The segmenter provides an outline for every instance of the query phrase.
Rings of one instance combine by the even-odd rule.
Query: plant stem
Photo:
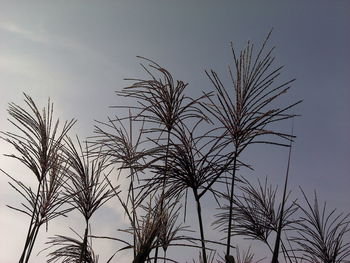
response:
[[[273,257],[271,263],[276,263],[278,262],[278,258],[279,250],[281,239],[282,227],[284,212],[285,203],[286,201],[287,187],[289,175],[290,165],[291,158],[292,140],[290,143],[288,161],[286,175],[284,184],[283,197],[282,202],[280,215],[279,220],[279,224],[278,226],[276,239],[273,253]],[[293,127],[292,129],[292,135],[293,133]]]
[[[230,207],[229,214],[228,229],[227,244],[226,251],[226,255],[228,256],[230,255],[231,237],[232,218],[233,216],[233,196],[234,190],[235,178],[237,166],[237,151],[235,151],[233,163],[233,170],[231,186],[230,199]]]
[[[131,194],[132,212],[133,213],[132,218],[134,227],[133,228],[133,247],[134,259],[136,255],[136,227],[135,223],[136,221],[135,208],[135,204],[134,187],[134,177],[133,170],[134,169],[130,168],[131,176],[131,180],[130,185],[131,183]]]

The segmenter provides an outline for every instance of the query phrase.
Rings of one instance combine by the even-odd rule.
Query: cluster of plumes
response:
[[[85,243],[84,239],[78,235],[79,239],[71,237],[60,235],[55,236],[50,238],[50,239],[47,243],[50,249],[53,248],[54,250],[47,256],[49,257],[47,261],[49,263],[59,262],[66,263],[86,262],[87,263],[98,263],[98,256],[94,252],[92,248],[91,242],[89,243]]]
[[[241,236],[265,243],[274,263],[283,256],[286,262],[343,262],[349,255],[350,243],[343,241],[349,229],[348,216],[336,215],[334,211],[328,214],[324,207],[320,215],[317,198],[313,207],[305,196],[306,208],[289,197],[288,187],[290,150],[282,194],[266,180],[256,185],[245,177],[239,177],[236,172],[243,170],[251,171],[251,166],[243,162],[241,156],[245,149],[257,143],[287,147],[291,148],[294,135],[273,129],[275,123],[296,117],[290,110],[301,101],[277,108],[278,98],[287,93],[293,80],[278,83],[282,68],[274,66],[273,48],[265,51],[270,33],[256,53],[253,44],[249,43],[238,55],[232,46],[234,66],[228,70],[231,81],[228,88],[221,80],[218,74],[212,70],[206,72],[214,91],[193,99],[185,93],[188,84],[173,78],[170,72],[151,60],[141,58],[147,65],[141,65],[148,75],[147,79],[127,79],[133,83],[116,94],[133,106],[115,106],[119,115],[96,123],[94,134],[83,145],[78,138],[75,142],[66,135],[75,121],[65,123],[62,132],[58,134],[58,121],[52,128],[52,108],[50,104],[41,114],[30,97],[26,95],[26,101],[30,108],[29,112],[14,104],[10,105],[9,112],[13,119],[12,123],[24,134],[5,133],[5,139],[14,146],[20,155],[9,155],[18,159],[32,171],[38,180],[38,189],[36,193],[20,181],[13,178],[11,184],[27,201],[23,208],[13,208],[30,216],[31,220],[21,262],[28,262],[39,227],[56,217],[77,209],[85,220],[85,232],[78,239],[68,236],[56,235],[47,242],[50,250],[48,262],[98,262],[98,257],[92,249],[92,238],[102,238],[116,241],[122,245],[107,261],[112,262],[121,250],[132,250],[134,263],[166,261],[177,262],[167,256],[167,251],[174,246],[199,248],[199,262],[251,263],[256,261],[250,249],[242,253],[233,241],[234,236]],[[123,209],[130,226],[120,230],[121,236],[94,235],[89,231],[90,219],[99,207],[113,198]],[[219,208],[214,226],[222,235],[221,240],[207,240],[206,235],[207,226],[203,220],[203,197],[216,199]],[[182,216],[186,221],[186,209],[190,193],[193,197],[198,223],[199,237],[194,237],[194,231],[181,221]],[[121,178],[126,185],[124,190],[114,181]],[[227,251],[222,255],[215,253],[219,246]]]
[[[18,153],[7,156],[17,159],[27,167],[35,176],[37,182],[35,186],[28,186],[8,174],[11,180],[10,185],[27,201],[20,207],[8,206],[31,217],[24,247],[19,262],[28,262],[40,228],[44,223],[48,229],[49,221],[59,216],[66,216],[70,211],[77,209],[84,217],[86,224],[86,229],[81,242],[73,238],[59,235],[51,239],[48,243],[51,247],[60,247],[55,251],[49,254],[49,262],[55,262],[59,260],[63,262],[97,262],[97,258],[88,243],[88,236],[89,220],[96,210],[113,196],[118,186],[112,188],[105,178],[109,174],[104,172],[106,159],[101,156],[94,156],[92,160],[87,146],[84,151],[78,138],[79,151],[68,136],[68,132],[74,124],[74,120],[64,123],[63,128],[59,129],[59,120],[53,121],[53,105],[48,100],[48,105],[40,112],[31,97],[25,94],[25,101],[29,109],[27,110],[13,103],[10,106],[8,111],[11,117],[10,121],[22,134],[18,134],[7,132],[3,134],[5,140],[14,146]],[[78,260],[74,259],[79,254]]]
[[[59,121],[54,122],[53,117],[53,105],[48,101],[47,108],[40,112],[31,97],[25,94],[25,102],[29,108],[29,111],[13,103],[10,104],[8,112],[12,119],[8,120],[18,129],[19,134],[7,132],[3,133],[4,139],[17,149],[18,155],[12,154],[7,156],[17,159],[28,168],[35,176],[37,185],[35,190],[12,177],[8,174],[11,179],[10,185],[27,201],[20,207],[10,207],[18,211],[30,216],[31,220],[29,225],[24,247],[19,262],[28,262],[31,253],[40,228],[44,223],[48,228],[48,222],[52,219],[65,214],[73,209],[70,207],[66,207],[67,197],[63,194],[66,183],[65,175],[67,171],[68,167],[63,154],[63,141],[69,130],[74,125],[74,120],[64,123],[63,127],[59,131]]]

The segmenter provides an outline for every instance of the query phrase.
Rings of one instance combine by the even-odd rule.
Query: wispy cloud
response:
[[[61,36],[53,35],[43,29],[39,30],[30,30],[26,28],[13,23],[0,21],[0,29],[11,33],[19,35],[24,38],[31,41],[39,43],[44,44],[55,46],[60,46],[68,49],[77,50],[86,50],[87,48],[79,43],[71,39]]]
[[[12,23],[0,21],[0,29],[8,32],[20,35],[24,38],[25,38],[34,42],[43,43],[50,43],[50,41],[48,37],[43,34],[41,34],[31,31]]]
[[[5,31],[9,33],[15,34],[29,41],[48,46],[66,49],[83,56],[88,57],[101,63],[112,63],[103,54],[93,49],[74,39],[65,37],[65,36],[54,34],[44,29],[29,29],[23,26],[18,25],[11,22],[4,21],[0,21],[0,30]]]

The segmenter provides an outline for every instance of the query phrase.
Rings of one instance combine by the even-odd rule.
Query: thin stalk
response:
[[[134,183],[134,177],[133,170],[134,169],[130,168],[131,176],[131,194],[132,212],[133,213],[132,218],[134,227],[133,228],[133,247],[134,259],[136,256],[136,227],[135,223],[136,219],[135,210],[135,201],[134,190],[134,186],[133,181]]]
[[[196,189],[193,189],[193,191],[197,206],[197,212],[199,223],[200,233],[201,239],[202,251],[203,259],[203,263],[207,263],[207,259],[205,243],[204,231],[203,226],[201,210],[201,206],[200,199],[199,197]]]
[[[230,255],[231,237],[232,218],[233,216],[233,204],[234,188],[235,178],[237,166],[237,151],[235,151],[233,163],[233,170],[231,186],[230,197],[230,207],[229,214],[228,229],[227,244],[226,251],[226,255],[228,256]]]
[[[283,197],[282,202],[280,215],[279,219],[279,223],[277,233],[274,249],[273,253],[273,257],[271,263],[276,263],[278,262],[278,258],[280,243],[281,239],[282,227],[283,220],[284,208],[286,200],[287,187],[289,175],[290,165],[291,157],[292,141],[290,141],[289,153],[288,160],[286,175],[284,184]],[[292,135],[293,133],[293,127],[292,129]]]

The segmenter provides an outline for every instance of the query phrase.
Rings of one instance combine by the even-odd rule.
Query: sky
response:
[[[74,118],[79,120],[71,132],[83,138],[92,134],[94,120],[106,120],[107,116],[118,114],[116,109],[108,108],[123,102],[113,93],[130,84],[123,79],[145,76],[137,56],[142,56],[152,59],[169,70],[176,78],[189,83],[189,94],[194,96],[213,89],[205,74],[205,70],[214,69],[222,76],[227,76],[227,67],[232,61],[230,50],[231,40],[237,49],[242,48],[248,40],[259,44],[273,27],[270,46],[275,46],[276,64],[285,66],[281,79],[297,78],[290,92],[281,102],[290,103],[302,99],[303,103],[294,108],[295,113],[302,115],[294,121],[294,132],[297,137],[292,153],[290,189],[298,193],[299,184],[311,196],[316,189],[322,202],[327,200],[327,205],[341,212],[350,212],[349,192],[350,178],[350,85],[350,34],[348,34],[350,2],[346,1],[175,1],[166,0],[130,1],[0,1],[0,131],[14,131],[7,119],[8,103],[13,102],[23,106],[23,91],[33,97],[37,104],[44,107],[49,96],[55,105],[55,115],[62,120]],[[17,262],[29,219],[9,209],[6,204],[18,204],[18,196],[7,183],[8,179],[4,174],[0,175],[0,262]],[[276,182],[282,183],[287,161],[287,150],[270,147],[257,147],[246,153],[254,167],[256,176],[268,176]],[[117,230],[125,220],[115,200],[105,206],[94,218],[93,231],[97,234],[117,234]],[[3,155],[14,151],[6,142],[0,140],[0,168],[29,184],[33,181],[27,170]],[[41,250],[46,237],[56,233],[65,233],[69,227],[82,227],[79,215],[73,213],[69,219],[58,219],[50,224],[49,233],[41,231],[33,256]],[[112,242],[96,242],[102,263],[119,246]],[[128,253],[119,253],[117,262],[130,262]],[[31,262],[44,262],[46,256],[43,252]],[[288,123],[281,127],[288,131],[291,127]],[[207,211],[214,208],[208,200]]]

